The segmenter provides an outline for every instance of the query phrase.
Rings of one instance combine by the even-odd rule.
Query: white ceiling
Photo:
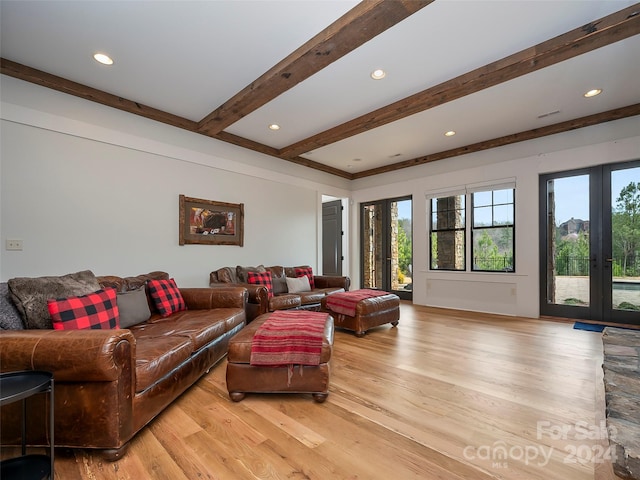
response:
[[[354,1],[275,0],[143,1],[33,1],[0,0],[0,42],[2,58],[68,79],[194,121],[200,120],[359,3]],[[475,1],[437,0],[225,129],[226,132],[275,148],[282,148],[347,121],[635,4],[624,0],[587,0]],[[439,106],[306,153],[302,157],[352,173],[516,133],[640,102],[640,34],[635,36]],[[97,50],[110,54],[116,62],[110,67],[99,65],[91,57]],[[386,78],[376,82],[368,76],[376,67],[387,70]],[[589,100],[582,97],[585,90],[602,87],[602,94]],[[266,127],[275,122],[283,127],[275,133]],[[449,129],[458,133],[449,139],[443,135]],[[539,115],[560,110],[540,120]]]

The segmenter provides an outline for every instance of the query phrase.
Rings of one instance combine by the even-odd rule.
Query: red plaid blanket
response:
[[[305,365],[319,365],[326,321],[328,314],[324,313],[304,311],[276,311],[259,327],[252,341],[250,364],[262,366]]]
[[[326,307],[336,313],[342,314],[350,316],[355,316],[356,312],[356,306],[359,301],[369,298],[385,295],[389,292],[377,290],[363,289],[351,291],[334,293],[327,296]]]

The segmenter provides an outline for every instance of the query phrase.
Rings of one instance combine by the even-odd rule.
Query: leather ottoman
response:
[[[338,298],[342,297],[347,298],[357,296],[362,290],[356,290],[342,293],[335,293],[324,297],[321,301],[321,312],[328,312],[334,319],[335,327],[354,331],[357,337],[361,337],[365,335],[366,331],[372,328],[389,323],[394,327],[398,325],[400,315],[399,310],[400,299],[397,295],[384,292],[378,292],[376,296],[360,299],[355,305],[355,310],[352,315],[337,311],[332,310],[333,306],[326,304],[330,297]]]
[[[326,400],[328,393],[330,371],[329,364],[331,358],[334,333],[334,323],[331,315],[327,314],[325,322],[319,365],[267,366],[255,366],[250,364],[253,337],[259,328],[272,314],[268,313],[259,316],[236,335],[230,339],[228,349],[226,378],[227,388],[231,399],[237,402],[243,399],[246,393],[311,393],[316,402],[321,403]]]

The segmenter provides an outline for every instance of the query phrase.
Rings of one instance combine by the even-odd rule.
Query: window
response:
[[[466,194],[459,193],[461,189],[430,199],[430,247],[431,253],[430,270],[467,271],[466,258],[468,254],[471,259],[471,271],[499,272],[515,272],[514,242],[515,214],[515,183],[509,182],[498,185],[467,186],[462,189]],[[471,210],[471,220],[467,226],[466,209]],[[471,240],[468,250],[466,240],[469,236]]]
[[[435,198],[431,200],[431,269],[448,270],[466,270],[465,254],[466,221],[465,216],[465,195],[455,195],[450,197]]]
[[[514,189],[497,190],[476,192],[471,195],[473,205],[472,252],[473,263],[472,270],[477,271],[497,271],[514,272]]]

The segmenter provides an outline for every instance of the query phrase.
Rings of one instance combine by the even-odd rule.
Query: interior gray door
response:
[[[342,262],[343,258],[342,251],[342,205],[340,200],[323,203],[322,242],[323,270],[322,268],[323,275],[336,276],[342,276]]]

